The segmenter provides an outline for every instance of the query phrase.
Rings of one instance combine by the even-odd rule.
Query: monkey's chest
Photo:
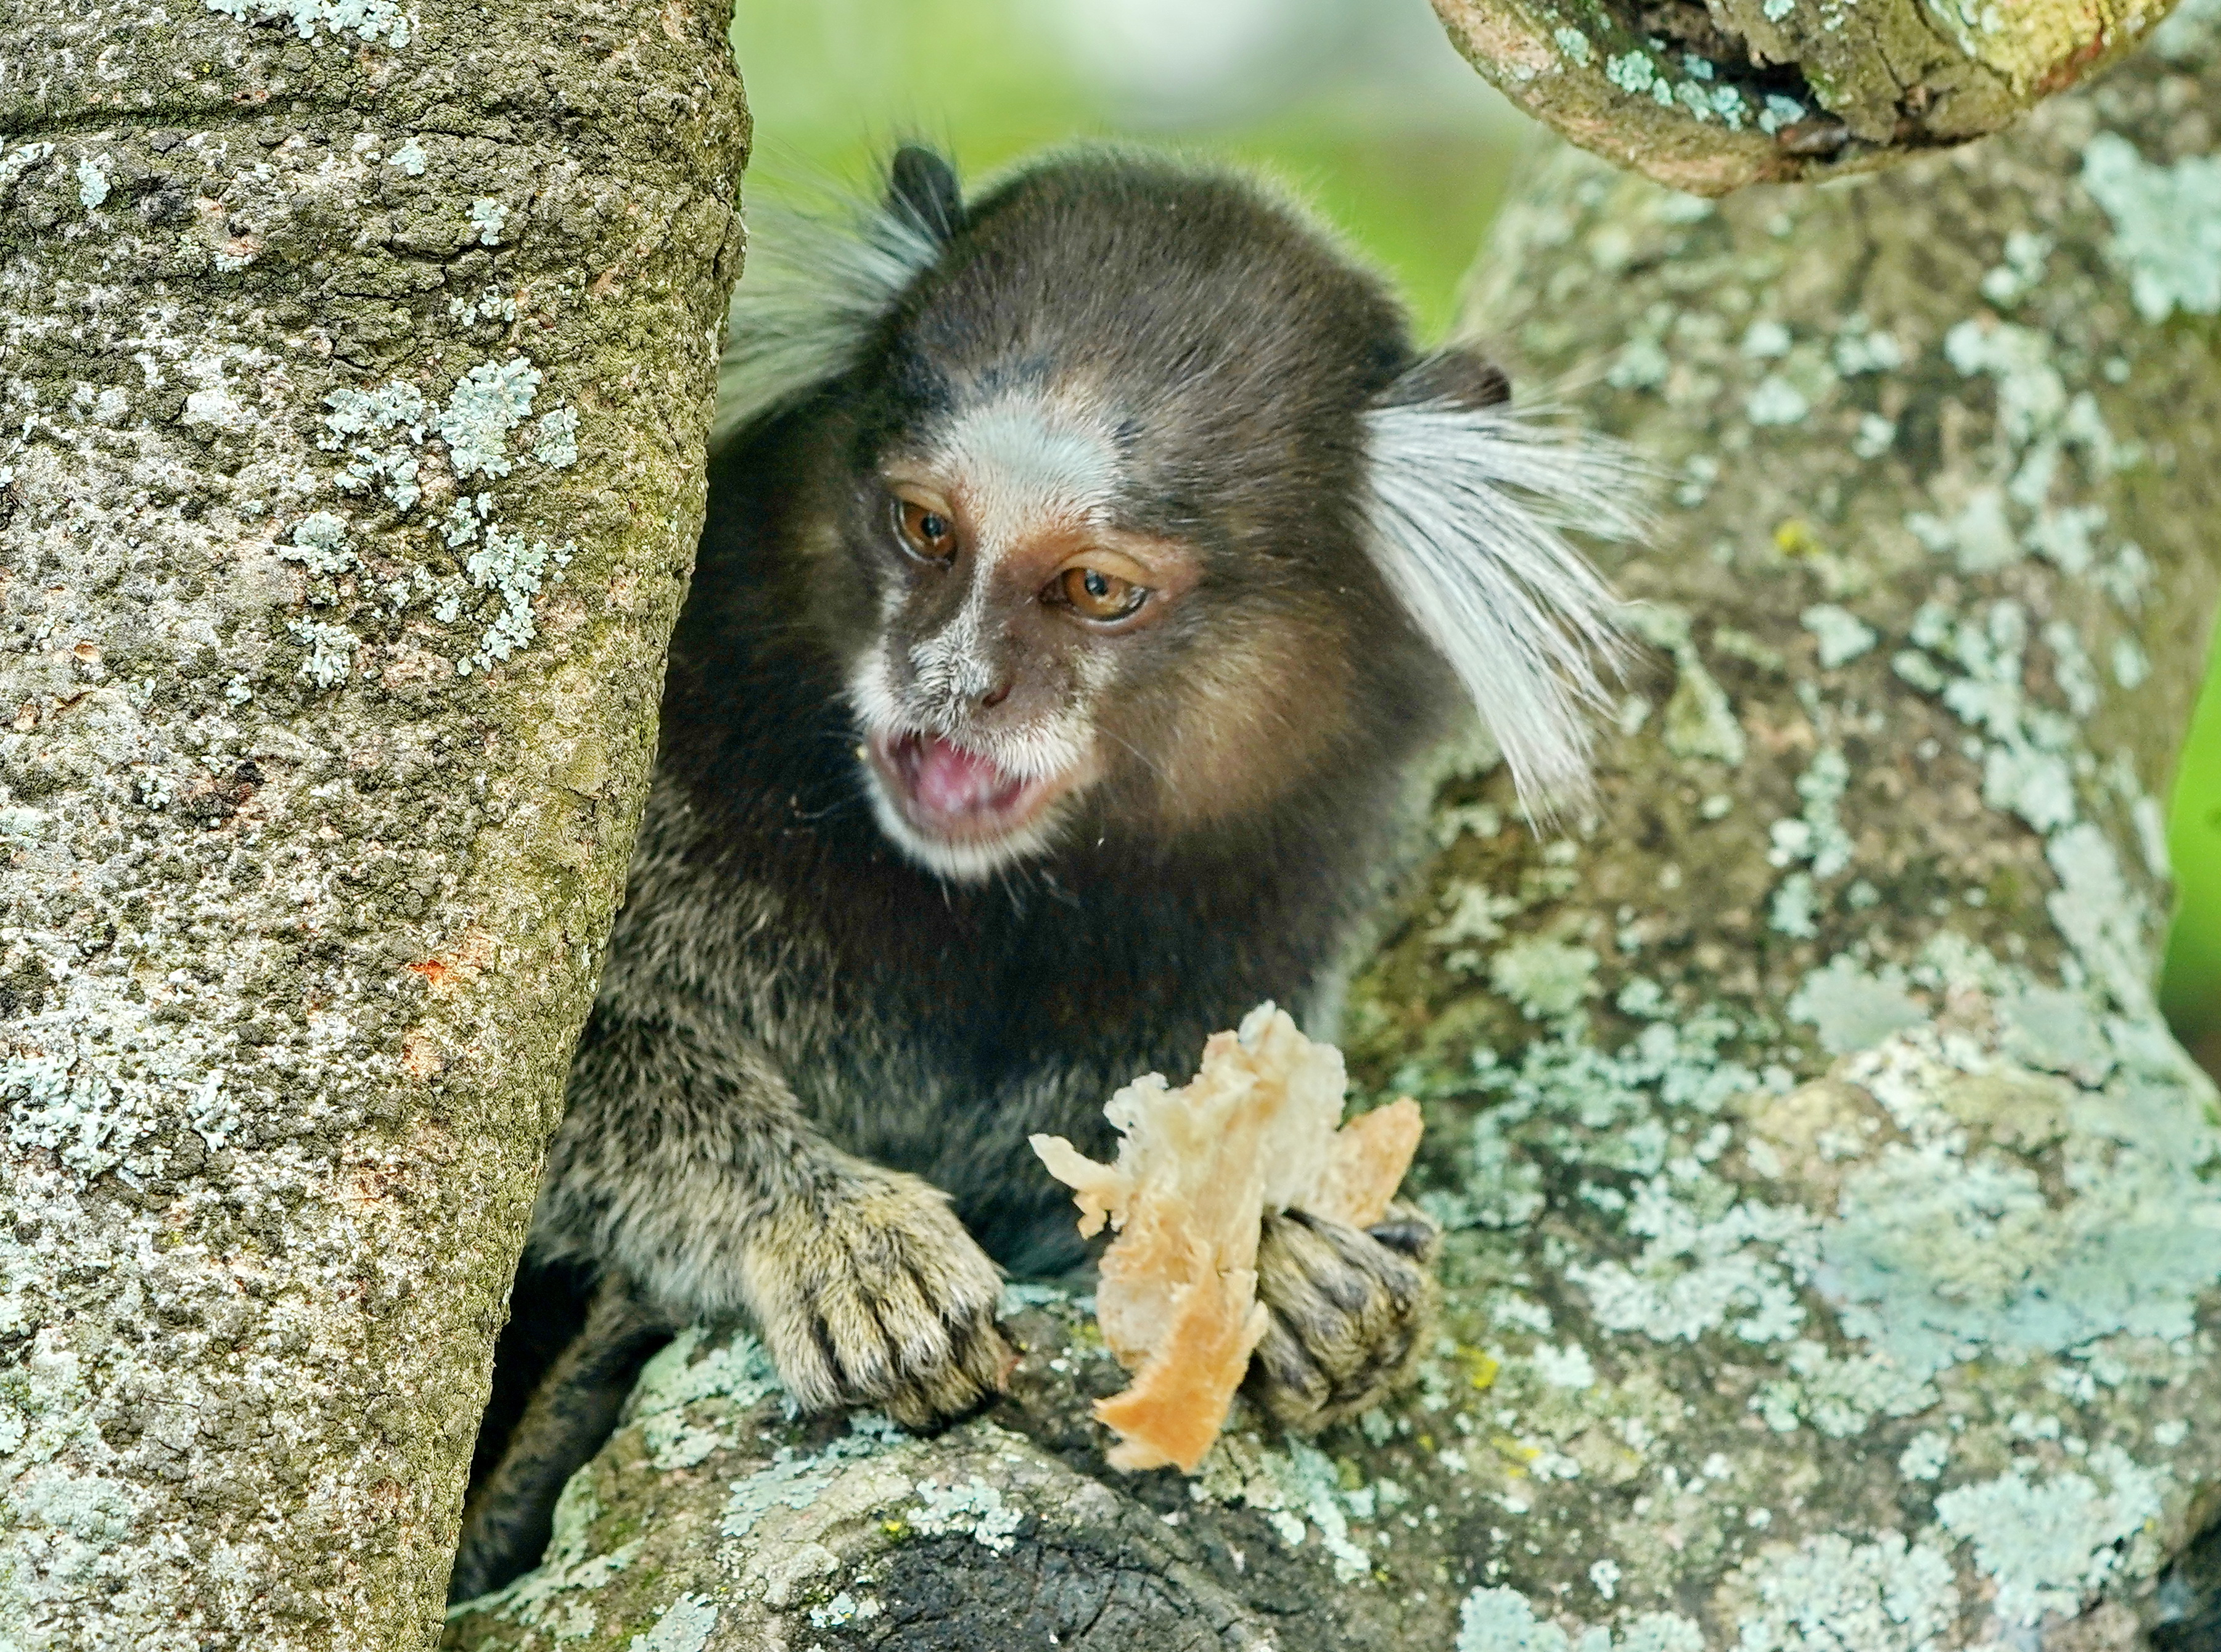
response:
[[[1091,923],[1088,912],[1060,909],[1026,921],[935,923],[930,910],[907,933],[890,923],[872,947],[829,947],[823,991],[802,996],[829,1006],[799,1042],[785,1029],[790,1081],[814,1123],[835,1145],[873,1161],[925,1176],[951,1193],[972,1225],[1028,1227],[1035,1217],[1068,1229],[1068,1197],[1042,1170],[1026,1138],[1037,1131],[1065,1136],[1092,1153],[1110,1148],[1104,1107],[1116,1089],[1153,1070],[1181,1082],[1192,1073],[1205,1037],[1268,996],[1300,1009],[1309,994],[1311,972],[1286,959],[1279,968],[1263,967],[1255,951],[1142,912]]]

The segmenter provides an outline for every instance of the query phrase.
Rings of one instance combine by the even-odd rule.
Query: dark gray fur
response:
[[[873,1404],[919,1427],[978,1404],[1000,1386],[1008,1356],[994,1325],[998,1271],[1053,1274],[1083,1260],[1068,1198],[1025,1145],[1044,1130],[1109,1158],[1104,1099],[1142,1072],[1186,1078],[1207,1036],[1269,998],[1329,1035],[1339,959],[1398,862],[1406,766],[1449,726],[1458,685],[1400,610],[1365,551],[1363,414],[1388,402],[1501,399],[1502,376],[1470,360],[1417,360],[1397,304],[1308,222],[1247,182],[1123,153],[1053,157],[967,205],[937,157],[907,149],[892,166],[892,203],[939,248],[848,364],[744,429],[716,456],[698,573],[671,652],[659,770],[535,1217],[528,1257],[622,1282],[610,1322],[635,1348],[641,1323],[744,1314],[759,1324],[791,1390],[809,1407]],[[1082,797],[1049,852],[977,881],[947,881],[912,864],[877,826],[866,798],[845,673],[882,626],[879,592],[897,576],[875,466],[983,397],[1048,387],[1078,361],[1118,416],[1119,526],[1186,541],[1203,574],[1173,617],[1134,642],[1115,692],[1142,707],[1117,739],[1138,753]],[[1261,1287],[1277,1319],[1252,1378],[1252,1397],[1279,1421],[1309,1427],[1378,1398],[1413,1358],[1427,1323],[1431,1230],[1407,1211],[1373,1237],[1305,1219],[1267,1232]],[[1322,641],[1317,737],[1288,740],[1267,799],[1244,813],[1167,832],[1148,744],[1171,735],[1142,687],[1169,705],[1217,648],[1271,616],[1293,616]],[[491,1586],[532,1562],[486,1534],[547,1529],[483,1498],[473,1507],[471,1588]],[[552,1497],[547,1463],[591,1453],[591,1430],[554,1448],[519,1434],[536,1496]],[[548,1415],[604,1417],[583,1402],[537,1405]],[[574,1350],[557,1374],[601,1368]]]

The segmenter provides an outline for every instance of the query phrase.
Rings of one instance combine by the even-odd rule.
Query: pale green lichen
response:
[[[287,621],[286,632],[308,650],[297,668],[297,675],[323,689],[335,688],[349,679],[360,639],[347,628],[321,622]]]
[[[422,496],[415,447],[433,438],[445,443],[450,471],[458,482],[477,474],[498,479],[512,472],[510,435],[529,416],[542,375],[521,355],[505,363],[483,362],[469,369],[454,385],[443,408],[435,409],[418,387],[397,379],[368,391],[344,387],[328,395],[320,447],[347,452],[350,461],[335,479],[342,492],[382,491],[398,511],[408,512]],[[459,675],[489,670],[530,642],[538,632],[531,602],[571,560],[575,544],[531,541],[494,523],[492,496],[484,491],[456,497],[438,525],[448,547],[479,544],[464,561],[464,580],[441,583],[420,569],[383,585],[384,595],[397,610],[430,598],[435,617],[445,625],[458,622],[472,589],[499,598],[473,649],[456,663]],[[577,410],[565,406],[541,416],[535,424],[532,456],[547,469],[566,468],[578,460]],[[295,542],[330,562],[347,524],[331,513],[320,511],[295,530]],[[335,567],[311,563],[312,572],[336,572]]]
[[[1863,1049],[1926,1018],[1924,1010],[1905,990],[1904,972],[1890,964],[1871,973],[1847,954],[1838,954],[1807,975],[1785,1006],[1790,1020],[1812,1026],[1823,1049],[1834,1055]]]
[[[453,549],[473,542],[479,537],[482,524],[490,518],[492,506],[491,495],[482,491],[474,496],[459,496],[451,504],[446,516],[439,525],[443,542]]]
[[[1637,96],[1648,96],[1662,106],[1671,107],[1674,100],[1669,80],[1661,76],[1652,58],[1645,52],[1636,50],[1608,58],[1605,68],[1606,78],[1626,91]]]
[[[503,365],[488,362],[473,366],[459,380],[433,425],[448,446],[451,466],[459,482],[479,472],[492,477],[508,476],[513,466],[508,453],[509,433],[529,416],[542,375],[521,355]]]
[[[243,22],[260,19],[283,19],[291,23],[301,40],[314,40],[321,28],[350,34],[368,43],[383,42],[396,50],[409,45],[417,28],[416,16],[391,0],[203,0],[206,8]]]
[[[2117,1061],[2101,1024],[2083,992],[2030,983],[2008,986],[1994,993],[1993,1005],[1999,1024],[2003,1053],[2036,1069],[2067,1075],[2086,1086],[2100,1085],[2113,1069]]]
[[[1794,939],[1810,939],[1817,937],[1819,897],[1814,879],[1809,872],[1799,870],[1788,874],[1776,891],[1769,906],[1768,926],[1777,932]]]
[[[1624,1226],[1647,1242],[1631,1266],[1615,1261],[1568,1265],[1566,1276],[1586,1290],[1596,1323],[1610,1330],[1640,1333],[1657,1342],[1692,1341],[1711,1331],[1727,1330],[1746,1342],[1787,1341],[1805,1321],[1796,1294],[1817,1260],[1816,1225],[1806,1211],[1743,1199],[1710,1221],[1683,1198],[1676,1179],[1666,1176],[1641,1183],[1630,1201]]]
[[[579,456],[576,439],[578,416],[576,410],[564,406],[543,416],[536,421],[533,450],[535,458],[543,466],[555,469],[566,468],[575,463]]]
[[[1900,1532],[1884,1532],[1863,1544],[1836,1532],[1807,1538],[1798,1549],[1776,1549],[1746,1570],[1745,1581],[1757,1597],[1760,1609],[1742,1615],[1736,1624],[1738,1652],[1926,1652],[1953,1624],[1961,1599],[1949,1560],[1925,1541],[1909,1542]]]
[[[2018,1462],[1994,1479],[1955,1487],[1936,1499],[1936,1515],[1947,1530],[1974,1545],[1975,1562],[1998,1586],[1993,1609],[2008,1623],[2034,1625],[2048,1614],[2073,1615],[2112,1574],[2122,1559],[2121,1545],[2158,1516],[2166,1472],[2141,1467],[2117,1447],[2104,1445],[2089,1453],[2088,1464],[2107,1484],[2072,1470],[2054,1474],[2039,1484],[2030,1480],[2030,1466]]]
[[[683,1593],[663,1610],[650,1630],[630,1638],[629,1652],[702,1652],[716,1626],[720,1609],[716,1602],[694,1593]]]
[[[314,512],[296,526],[290,544],[279,547],[280,557],[303,564],[312,575],[334,576],[358,566],[358,560],[347,541],[347,520],[328,511]]]
[[[1587,1351],[1577,1342],[1562,1346],[1538,1345],[1529,1356],[1536,1377],[1549,1386],[1586,1390],[1595,1386],[1597,1375],[1594,1365]]]
[[[104,203],[110,192],[110,185],[108,174],[98,157],[87,156],[79,160],[75,169],[80,203],[89,211],[96,210]]]
[[[1678,680],[1665,710],[1663,739],[1668,751],[1679,758],[1721,761],[1731,767],[1741,767],[1747,752],[1747,741],[1727,695],[1705,666],[1694,643],[1691,620],[1685,610],[1645,603],[1630,610],[1630,623],[1646,641],[1673,653]]]
[[[2045,901],[2055,925],[2096,979],[2130,1015],[2143,1019],[2155,1013],[2145,935],[2151,923],[2147,903],[2128,884],[2111,842],[2093,823],[2083,822],[2057,833],[2046,845],[2046,857],[2059,880],[2059,885]]]
[[[1789,1374],[1760,1385],[1750,1406],[1778,1432],[1790,1432],[1803,1423],[1833,1438],[1849,1438],[1864,1432],[1878,1415],[1896,1417],[1912,1416],[1936,1404],[1940,1396],[1924,1374],[1905,1369],[1886,1354],[1872,1352],[1840,1359],[1819,1342],[1802,1337],[1791,1344],[1784,1362]]]
[[[1744,410],[1747,419],[1754,426],[1770,427],[1792,424],[1802,421],[1811,410],[1811,400],[1781,376],[1769,374],[1755,386],[1746,399]]]
[[[2124,690],[2132,691],[2141,686],[2150,674],[2149,662],[2142,648],[2132,636],[2124,635],[2116,641],[2112,652],[2112,666],[2116,682]]]
[[[1527,937],[1498,949],[1490,959],[1491,986],[1518,1006],[1523,1015],[1531,1019],[1546,1019],[1569,1014],[1598,992],[1594,973],[1600,960],[1592,949],[1541,937]]]
[[[1984,297],[2001,308],[2010,308],[2042,283],[2047,261],[2055,244],[2052,237],[2020,228],[2006,234],[2003,263],[1986,272],[1979,288]]]
[[[1785,127],[1803,121],[1809,112],[1804,105],[1795,99],[1778,94],[1768,93],[1765,97],[1764,109],[1757,122],[1761,130],[1770,135]],[[1768,0],[1768,3],[1776,3],[1778,0]]]
[[[2017,813],[2041,832],[2053,833],[2074,823],[2080,810],[2075,784],[2074,727],[2070,716],[2033,704],[2024,685],[2028,635],[2027,612],[2015,601],[1994,602],[1980,618],[1957,619],[1938,604],[1925,604],[1916,617],[1911,635],[1917,644],[1946,658],[1966,674],[1955,679],[1924,656],[1906,650],[1892,662],[1898,675],[1926,691],[1940,694],[1947,706],[1963,721],[1990,736],[1992,743],[1980,752],[1984,766],[1984,798],[1992,807]],[[2095,692],[2086,657],[2070,629],[2055,622],[2044,633],[2055,655],[2055,678],[2072,711]]]
[[[1792,337],[1788,329],[1777,320],[1763,319],[1755,322],[1747,329],[1740,347],[1742,354],[1753,359],[1774,359],[1786,355],[1792,347]]]
[[[1949,1435],[1930,1429],[1916,1435],[1900,1455],[1898,1461],[1899,1471],[1908,1479],[1923,1481],[1933,1481],[1938,1479],[1949,1461],[1950,1445]]]
[[[1261,1512],[1286,1548],[1301,1549],[1315,1528],[1337,1578],[1345,1583],[1367,1575],[1373,1564],[1369,1552],[1352,1541],[1352,1515],[1369,1518],[1376,1512],[1376,1488],[1344,1489],[1333,1461],[1313,1447],[1291,1436],[1284,1451],[1263,1446],[1252,1436],[1226,1434],[1215,1442],[1190,1489],[1192,1497],[1246,1505]]]
[[[456,666],[460,674],[488,670],[532,641],[538,630],[531,604],[548,579],[558,577],[577,550],[574,543],[567,541],[557,547],[538,540],[528,545],[522,537],[488,525],[485,544],[466,560],[466,573],[472,586],[499,595],[503,607],[484,634],[479,648]]]
[[[1676,1612],[1647,1611],[1633,1615],[1617,1633],[1610,1627],[1592,1627],[1578,1631],[1578,1639],[1555,1623],[1537,1615],[1532,1604],[1516,1590],[1500,1586],[1475,1588],[1461,1604],[1459,1631],[1453,1652],[1705,1652],[1705,1637],[1699,1625]]]
[[[1823,746],[1795,784],[1805,807],[1799,817],[1774,822],[1769,829],[1768,863],[1780,868],[1810,860],[1814,879],[1833,879],[1851,864],[1855,848],[1841,823],[1839,807],[1849,785],[1849,771],[1839,747]]]
[[[2221,1196],[2205,1186],[2200,1169],[2221,1153],[2221,1141],[2185,1092],[2137,1078],[2123,1081],[2128,1106],[2107,1111],[2101,1135],[2069,1129],[2061,1148],[2074,1198],[2055,1202],[2029,1163],[1996,1149],[1970,1150],[1964,1134],[1968,1118],[2018,1130],[2068,1129],[2075,1115],[2072,1097],[2047,1098],[2043,1080],[1999,1072],[1991,1061],[1924,1035],[1897,1040],[1855,1057],[1847,1074],[1889,1106],[1911,1141],[1892,1142],[1848,1175],[1823,1245],[1845,1331],[1889,1354],[1907,1371],[1926,1378],[1974,1354],[2062,1355],[2124,1333],[2182,1345],[2193,1333],[2198,1296],[2221,1276]],[[2039,1128],[2047,1104],[2060,1123]]]
[[[1930,552],[1950,555],[1960,572],[1972,576],[1993,573],[2020,560],[2024,553],[2006,512],[2003,489],[1993,486],[1974,488],[1959,510],[1947,520],[1928,512],[1910,512],[1905,518],[1906,526]]]
[[[1800,623],[1817,639],[1817,657],[1822,668],[1833,670],[1870,651],[1879,640],[1879,634],[1847,610],[1832,603],[1810,606],[1800,615]]]
[[[2130,141],[2115,133],[2099,132],[2085,146],[2081,183],[2112,220],[2115,230],[2107,252],[2129,273],[2132,299],[2139,313],[2149,322],[2162,322],[2178,308],[2195,316],[2221,313],[2221,156],[2193,155],[2167,167],[2147,164]]]
[[[829,1601],[811,1607],[808,1615],[812,1626],[820,1629],[844,1627],[878,1617],[884,1609],[877,1599],[868,1596],[860,1599],[846,1590],[837,1592]]]
[[[481,1612],[529,1628],[552,1630],[563,1626],[576,1626],[582,1621],[582,1608],[565,1597],[591,1593],[631,1567],[643,1543],[636,1537],[604,1554],[594,1553],[592,1529],[603,1513],[589,1473],[580,1472],[566,1483],[555,1505],[550,1537],[540,1565],[491,1593],[449,1607],[450,1620],[466,1612]],[[595,1614],[585,1606],[582,1622],[591,1625]]]
[[[1905,364],[1905,349],[1892,332],[1876,328],[1864,313],[1855,313],[1843,320],[1830,349],[1830,359],[1836,372],[1844,378],[1895,371]]]
[[[905,1442],[910,1437],[884,1416],[871,1412],[856,1412],[848,1417],[849,1431],[814,1453],[798,1452],[791,1447],[779,1447],[770,1463],[732,1484],[720,1521],[720,1532],[728,1538],[745,1538],[765,1516],[779,1507],[797,1510],[807,1508],[849,1463],[876,1455]]]
[[[707,1427],[692,1420],[686,1408],[696,1400],[715,1398],[729,1401],[733,1411],[741,1411],[782,1392],[769,1356],[755,1339],[740,1333],[697,1359],[705,1335],[698,1325],[683,1331],[644,1367],[627,1405],[627,1419],[638,1424],[652,1464],[660,1469],[693,1467],[716,1450],[735,1449],[740,1441],[729,1422]]]
[[[493,197],[480,197],[471,203],[468,213],[472,231],[471,239],[485,246],[499,245],[510,209]]]

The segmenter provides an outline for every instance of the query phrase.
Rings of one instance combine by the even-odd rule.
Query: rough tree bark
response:
[[[721,3],[463,5],[446,0],[214,0],[170,7],[4,0],[0,29],[0,1646],[32,1649],[413,1648],[435,1634],[492,1336],[624,865],[652,748],[662,653],[698,533],[717,330],[741,252],[735,191],[748,134]]]
[[[1419,1184],[1448,1226],[1444,1339],[1411,1397],[1312,1444],[1236,1430],[1196,1479],[1108,1473],[1085,1401],[1120,1385],[1081,1303],[1041,1287],[1010,1292],[1025,1358],[1009,1402],[933,1441],[871,1420],[797,1421],[745,1335],[691,1330],[647,1373],[623,1429],[566,1492],[547,1564],[451,1623],[453,1648],[1315,1648],[1481,1652],[1887,1652],[2126,1648],[2193,1602],[2152,1580],[2209,1511],[2221,1460],[2213,1325],[2221,1269],[2214,1096],[2157,1020],[2150,988],[2166,902],[2159,804],[2197,684],[2221,572],[2221,356],[2218,353],[2221,53],[2210,22],[2185,16],[2151,53],[2043,110],[2014,135],[1835,189],[1753,191],[1716,207],[1563,152],[1530,178],[1474,281],[1466,324],[1667,468],[1659,535],[1616,563],[1654,651],[1609,746],[1601,815],[1575,839],[1538,842],[1517,823],[1501,774],[1453,779],[1432,815],[1440,850],[1356,993],[1351,1036],[1375,1094],[1418,1093],[1432,1119]]]

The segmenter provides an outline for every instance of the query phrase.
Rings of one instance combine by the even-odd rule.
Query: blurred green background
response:
[[[1447,326],[1457,290],[1521,153],[1529,125],[1456,56],[1423,0],[738,0],[733,35],[757,125],[752,188],[863,178],[892,138],[917,134],[950,147],[972,180],[1036,147],[1079,136],[1130,136],[1259,165],[1310,201],[1400,285],[1429,337]],[[2180,1033],[2221,1072],[2221,672],[2207,685],[2173,799],[2172,846],[2180,897],[2163,994]]]

